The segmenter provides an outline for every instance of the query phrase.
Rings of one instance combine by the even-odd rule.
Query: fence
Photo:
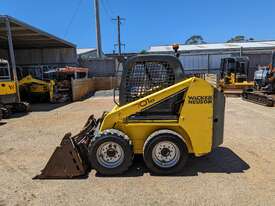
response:
[[[119,86],[120,82],[120,78],[118,77],[92,77],[94,78],[82,79],[78,79],[72,80],[71,85],[72,83],[72,97],[73,101],[77,101],[88,95],[97,91],[104,90],[109,90]]]

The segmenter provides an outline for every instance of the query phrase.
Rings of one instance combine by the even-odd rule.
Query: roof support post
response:
[[[100,58],[101,59],[103,55],[102,54],[102,50],[101,37],[100,20],[99,2],[98,0],[94,0],[95,13],[96,25],[96,32],[97,48],[97,58]]]
[[[17,100],[18,104],[21,100],[20,99],[19,87],[18,80],[17,76],[16,67],[15,57],[13,44],[12,37],[11,29],[9,20],[7,17],[5,20],[6,28],[8,39],[9,54],[11,63],[12,72],[13,76],[13,81],[14,79],[16,86]]]

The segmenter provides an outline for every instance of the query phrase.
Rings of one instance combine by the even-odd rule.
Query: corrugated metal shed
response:
[[[19,20],[9,16],[0,15],[0,58],[9,59],[7,60],[11,61],[11,56],[15,56],[16,66],[50,65],[48,64],[55,66],[64,65],[73,65],[77,64],[76,46],[68,41],[61,39],[53,35],[32,26]],[[9,40],[9,30],[11,37],[11,42],[7,41]],[[11,54],[10,49],[11,46],[14,54]]]
[[[77,52],[78,60],[82,59],[81,60],[87,59],[86,60],[97,58],[97,49],[95,48],[80,48],[76,50],[78,51]]]
[[[88,53],[93,52],[97,50],[96,48],[77,48],[77,55],[80,55]]]
[[[6,21],[9,21],[10,24],[13,41],[14,49],[29,48],[49,48],[56,47],[54,48],[60,47],[73,48],[77,47],[75,45],[46,32],[32,26],[16,19],[10,16],[0,15],[0,42],[1,48],[3,45],[6,49],[8,46],[7,42],[6,29]]]
[[[217,43],[211,44],[189,45],[179,45],[180,58],[179,58],[182,63],[186,73],[219,73],[221,60],[223,57],[237,56],[241,55],[249,57],[250,61],[248,75],[249,79],[253,79],[254,73],[258,66],[263,65],[268,65],[270,62],[272,50],[275,50],[275,40],[271,40],[269,41],[259,41],[240,43]],[[161,46],[151,46],[148,52],[151,53],[166,53],[173,54],[174,52],[171,45],[167,45]]]
[[[93,59],[79,59],[79,63],[81,67],[89,68],[89,71],[88,76],[91,77],[101,77],[114,76],[116,71],[116,60],[113,58],[105,58],[101,59],[95,58]]]
[[[209,44],[189,45],[179,45],[179,51],[200,51],[219,50],[236,50],[241,48],[246,49],[275,49],[275,41],[271,40],[273,41],[263,41],[239,43],[219,43]],[[170,45],[166,45],[160,46],[162,45],[158,46],[151,46],[148,51],[149,52],[173,52],[172,46]]]

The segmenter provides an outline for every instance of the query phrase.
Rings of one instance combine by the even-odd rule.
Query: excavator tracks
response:
[[[275,102],[275,95],[271,95],[261,92],[253,91],[255,92],[249,92],[245,91],[247,92],[243,92],[242,97],[243,100],[251,102],[262,105],[270,107],[273,107]]]

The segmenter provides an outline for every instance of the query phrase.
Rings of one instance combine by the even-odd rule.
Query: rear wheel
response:
[[[115,130],[108,130],[98,136],[91,144],[89,148],[89,156],[92,167],[101,174],[106,175],[114,175],[121,174],[129,169],[128,168],[132,165],[133,155],[132,147],[129,140],[126,135],[119,131]]]
[[[144,161],[146,165],[152,173],[159,175],[165,175],[174,174],[182,171],[187,161],[188,157],[188,152],[185,144],[182,139],[178,137],[175,133],[169,130],[163,130],[158,132],[157,132],[151,136],[149,140],[145,143],[144,148]]]

